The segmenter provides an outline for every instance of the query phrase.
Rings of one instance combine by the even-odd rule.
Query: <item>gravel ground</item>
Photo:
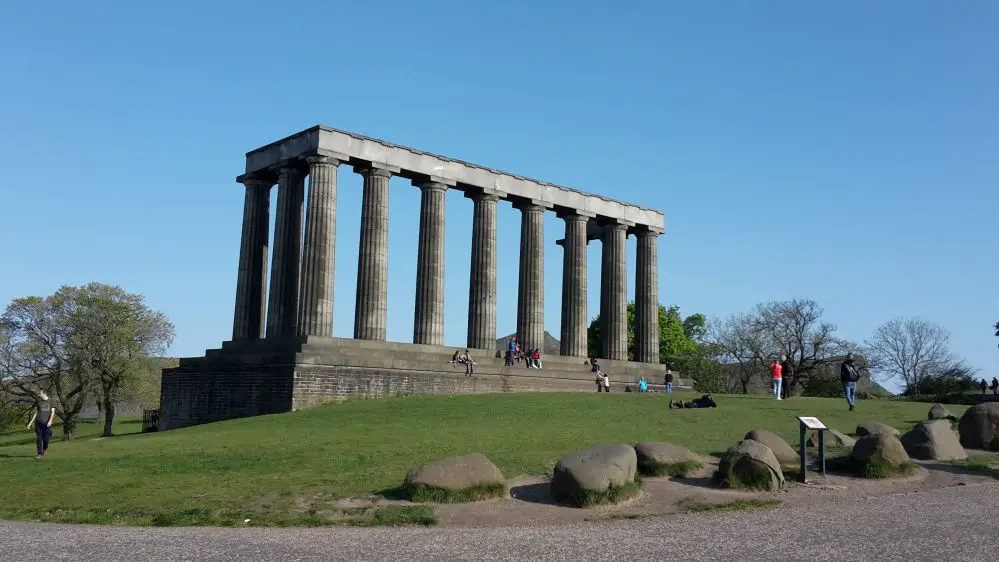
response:
[[[131,528],[0,522],[0,558],[8,560],[473,560],[582,560],[619,559],[877,561],[946,559],[963,561],[994,560],[999,549],[999,482],[822,504],[735,513],[716,513],[604,523],[581,523],[554,527],[444,528],[331,528],[313,529]]]

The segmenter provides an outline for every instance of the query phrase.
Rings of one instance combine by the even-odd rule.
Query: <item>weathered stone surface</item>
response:
[[[626,249],[627,225],[612,222],[603,227],[601,274],[601,292],[600,341],[601,357],[611,359],[626,360],[628,356],[627,317],[627,286]]]
[[[644,469],[650,466],[655,465],[678,463],[689,461],[700,461],[697,454],[685,448],[670,443],[660,442],[643,442],[635,445],[638,467]]]
[[[552,482],[552,494],[557,499],[570,498],[587,491],[601,492],[613,487],[618,487],[634,482],[637,466],[637,456],[634,448],[625,444],[616,443],[600,445],[566,455],[555,465]]]
[[[831,446],[850,447],[852,448],[856,443],[855,439],[835,429],[830,429],[825,432],[824,440],[827,447]],[[814,432],[810,435],[807,443],[809,447],[818,447],[818,432]]]
[[[634,360],[642,362],[659,363],[659,323],[658,308],[659,304],[658,291],[658,233],[648,230],[637,232],[635,291],[635,343]]]
[[[751,439],[746,439],[728,449],[719,461],[718,478],[727,483],[739,482],[745,484],[756,485],[767,490],[779,490],[784,486],[785,482],[778,459],[766,445]]]
[[[967,455],[958,438],[951,428],[951,422],[947,419],[937,419],[917,424],[913,429],[903,435],[900,440],[909,456],[916,459],[933,460],[961,460],[966,459]]]
[[[787,442],[775,434],[767,430],[761,429],[756,429],[747,433],[743,438],[747,440],[754,440],[767,446],[773,453],[781,465],[792,465],[799,462],[799,456],[790,446]]]
[[[968,409],[961,417],[959,423],[959,428],[961,443],[964,447],[972,449],[986,449],[995,448],[999,443],[999,402],[988,402],[975,405]]]
[[[857,426],[856,433],[859,437],[864,437],[871,434],[878,433],[885,433],[893,436],[898,437],[900,433],[897,429],[880,422],[867,422]]]
[[[862,466],[876,459],[884,460],[895,466],[910,460],[908,454],[898,438],[888,433],[871,433],[859,439],[851,452],[851,459]]]
[[[484,455],[479,452],[467,455],[447,458],[432,462],[411,470],[407,474],[405,478],[405,487],[421,486],[436,488],[451,491],[460,491],[479,486],[505,484],[505,479],[499,469]]]
[[[928,420],[935,420],[942,419],[957,420],[957,417],[952,414],[948,409],[941,404],[936,404],[928,411]]]
[[[565,235],[561,243],[564,250],[562,293],[561,328],[560,355],[566,356],[585,357],[588,351],[588,336],[587,329],[589,321],[587,313],[587,225],[590,217],[576,213],[561,215],[565,222]]]

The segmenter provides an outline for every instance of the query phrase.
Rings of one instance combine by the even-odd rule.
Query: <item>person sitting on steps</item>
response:
[[[671,408],[685,409],[690,408],[700,408],[717,407],[717,403],[713,399],[712,395],[704,395],[700,398],[689,402],[677,401],[670,401],[668,407]]]

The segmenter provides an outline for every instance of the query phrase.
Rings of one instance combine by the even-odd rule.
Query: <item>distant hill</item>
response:
[[[542,350],[542,354],[549,355],[558,355],[560,352],[560,341],[546,331],[545,334],[545,342]],[[504,352],[507,350],[509,342],[514,334],[510,334],[497,340],[496,344],[499,351]]]

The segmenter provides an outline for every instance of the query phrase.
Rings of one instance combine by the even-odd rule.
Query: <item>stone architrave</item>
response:
[[[480,191],[466,194],[474,202],[468,315],[467,347],[477,349],[493,349],[496,342],[497,291],[496,284],[497,253],[496,214],[498,196],[492,192]]]
[[[562,291],[560,355],[583,357],[588,356],[587,307],[587,228],[589,217],[576,213],[562,214],[565,225],[565,238],[559,242],[563,247],[564,255]]]
[[[658,286],[659,282],[658,269],[658,233],[648,230],[639,230],[636,235],[637,241],[635,308],[635,361],[650,363],[659,363],[659,303]]]
[[[517,322],[517,335],[522,345],[528,349],[544,349],[545,340],[544,319],[544,217],[545,207],[534,203],[530,202],[517,205],[522,214],[520,249]]]
[[[266,338],[294,336],[296,332],[299,294],[300,264],[302,241],[302,221],[304,197],[304,175],[297,165],[290,163],[279,170],[277,208],[275,221],[274,250],[271,266],[271,281],[268,301]]]
[[[601,282],[601,314],[600,337],[602,357],[614,360],[628,360],[627,329],[626,244],[627,226],[619,223],[610,223],[603,227]]]
[[[387,337],[388,217],[390,171],[373,167],[358,170],[364,178],[359,245],[355,310],[354,339],[385,341]]]
[[[337,183],[337,169],[340,162],[332,157],[316,155],[307,158],[310,167],[309,176],[309,186],[303,254],[301,268],[301,283],[297,333],[304,336],[332,337],[333,325],[336,213]]]
[[[444,287],[444,258],[445,198],[447,186],[440,182],[428,181],[417,184],[422,191],[417,264],[416,296],[414,320],[414,344],[443,345]]]
[[[270,191],[274,183],[271,179],[249,178],[243,181],[245,188],[244,209],[238,270],[233,332],[232,340],[256,340],[264,337],[267,292],[266,288],[268,261]]]

